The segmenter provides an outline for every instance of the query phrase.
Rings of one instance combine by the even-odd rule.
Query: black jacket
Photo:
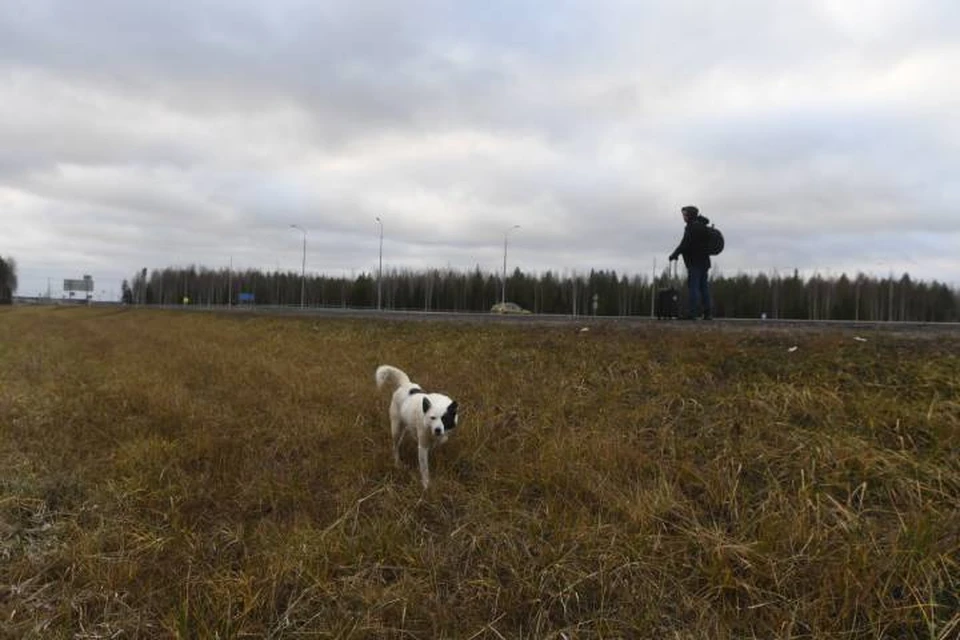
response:
[[[683,256],[685,267],[690,268],[698,268],[709,269],[711,265],[709,250],[709,234],[707,227],[710,220],[699,214],[697,217],[686,223],[683,237],[679,245],[671,255],[670,259],[676,259],[679,254]]]

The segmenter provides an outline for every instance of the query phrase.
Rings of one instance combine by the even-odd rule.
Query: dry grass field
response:
[[[808,331],[725,329],[715,325],[577,328],[285,318],[110,309],[17,308],[0,311],[0,638],[896,638],[953,639],[960,630],[960,338],[873,332],[860,342],[849,330]],[[457,397],[463,412],[452,441],[432,454],[433,485],[421,491],[413,445],[404,450],[404,468],[392,465],[385,393],[376,392],[372,372],[381,362],[398,365],[427,387]]]

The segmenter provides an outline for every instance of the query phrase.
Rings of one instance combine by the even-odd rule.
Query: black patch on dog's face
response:
[[[425,414],[429,411],[430,407],[432,406],[428,397],[425,396],[423,399],[422,407]]]
[[[414,387],[409,390],[408,395],[411,395],[410,396],[423,393],[422,389]]]
[[[448,407],[441,419],[445,431],[452,431],[456,426],[457,407],[458,408],[457,402],[453,401]]]

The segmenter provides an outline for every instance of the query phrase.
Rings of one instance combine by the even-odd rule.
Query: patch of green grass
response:
[[[876,333],[864,344],[845,331],[776,331],[655,325],[633,328],[439,324],[230,316],[132,310],[21,308],[0,311],[0,637],[654,638],[954,638],[960,631],[960,339]],[[421,491],[413,447],[404,449],[404,468],[393,467],[384,394],[374,389],[373,370],[382,362],[399,366],[425,387],[455,395],[464,413],[454,438],[431,455],[432,486]]]

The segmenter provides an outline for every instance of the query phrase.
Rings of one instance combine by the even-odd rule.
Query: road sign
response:
[[[92,293],[94,290],[94,282],[91,276],[85,274],[82,279],[64,279],[63,290],[67,292],[83,292]]]

